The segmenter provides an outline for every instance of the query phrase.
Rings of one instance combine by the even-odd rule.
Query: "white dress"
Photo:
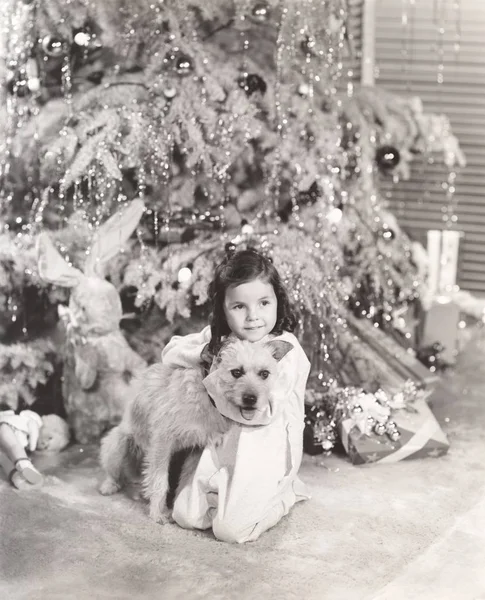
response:
[[[278,400],[281,410],[272,415],[263,415],[261,422],[255,419],[249,424],[235,423],[219,447],[207,446],[192,462],[192,470],[185,468],[174,504],[173,518],[183,528],[207,529],[212,527],[215,537],[223,541],[240,543],[255,540],[265,531],[279,522],[295,503],[309,498],[304,485],[297,476],[303,453],[304,395],[310,364],[296,337],[285,331],[281,336],[267,336],[267,340],[278,339],[290,342],[293,347],[280,362],[280,372],[285,378],[285,397]],[[184,336],[174,336],[162,352],[162,363],[175,366],[194,368],[201,363],[200,352],[210,340],[210,328],[206,327],[201,332]],[[203,382],[220,412],[231,419],[243,421],[241,415],[218,394],[212,372]]]

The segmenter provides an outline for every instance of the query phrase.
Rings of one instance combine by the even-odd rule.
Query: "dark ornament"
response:
[[[19,72],[17,73],[12,73],[7,79],[7,89],[10,94],[22,98],[29,96],[31,92],[27,78],[26,72]]]
[[[181,54],[175,58],[174,65],[174,70],[180,77],[184,77],[189,75],[193,72],[194,68],[193,62],[191,58],[187,55]]]
[[[306,36],[304,40],[301,42],[300,46],[302,51],[307,55],[313,54],[316,43],[315,38],[310,36]]]
[[[257,21],[261,22],[265,22],[269,20],[270,16],[270,8],[267,2],[260,2],[255,4],[251,12],[252,18]]]
[[[400,154],[398,150],[394,147],[390,145],[380,146],[376,151],[375,160],[380,170],[386,173],[392,170],[399,164],[400,160]]]
[[[259,91],[262,95],[266,92],[267,86],[265,82],[258,74],[251,73],[249,74],[245,74],[238,78],[238,83],[239,87],[243,89],[248,97],[254,93]]]
[[[229,242],[225,244],[225,249],[226,255],[230,257],[231,256],[236,252],[236,246],[233,242]]]

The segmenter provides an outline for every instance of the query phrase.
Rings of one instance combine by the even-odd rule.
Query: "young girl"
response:
[[[173,509],[173,519],[184,528],[206,529],[212,527],[215,536],[220,540],[239,543],[256,540],[262,533],[277,523],[297,501],[309,498],[297,474],[301,463],[304,420],[304,392],[311,364],[292,332],[297,324],[285,288],[271,260],[253,250],[242,250],[225,259],[216,269],[215,277],[208,290],[212,306],[211,325],[199,333],[173,337],[162,353],[162,363],[182,367],[193,367],[204,362],[207,369],[226,337],[232,335],[251,342],[263,342],[270,339],[281,339],[291,343],[292,348],[280,362],[280,371],[288,381],[286,398],[277,398],[282,410],[272,415],[255,416],[249,424],[224,398],[217,395],[216,370],[203,380],[220,413],[237,422],[226,435],[219,446],[208,446],[199,454],[193,454],[184,467]]]

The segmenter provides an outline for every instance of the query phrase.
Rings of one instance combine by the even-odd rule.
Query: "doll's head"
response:
[[[60,416],[53,414],[42,416],[42,426],[39,433],[39,437],[36,450],[47,452],[58,452],[64,449],[69,444],[70,438],[70,434],[68,424]]]

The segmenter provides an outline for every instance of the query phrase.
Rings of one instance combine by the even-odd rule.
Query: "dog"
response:
[[[102,441],[100,455],[101,464],[106,476],[99,489],[101,494],[108,495],[118,492],[126,482],[135,467],[141,460],[143,494],[148,501],[150,517],[161,525],[171,521],[171,512],[167,505],[169,467],[172,455],[180,450],[192,447],[202,448],[211,443],[217,444],[235,422],[220,414],[204,386],[202,368],[180,368],[157,363],[147,368],[137,382],[137,393],[127,408],[120,424],[111,430]],[[258,412],[267,409],[276,410],[278,363],[293,346],[288,341],[274,340],[264,343],[253,343],[235,339],[224,344],[215,360],[211,370],[217,369],[219,373],[220,391],[228,402],[239,411],[244,420],[250,423]]]

